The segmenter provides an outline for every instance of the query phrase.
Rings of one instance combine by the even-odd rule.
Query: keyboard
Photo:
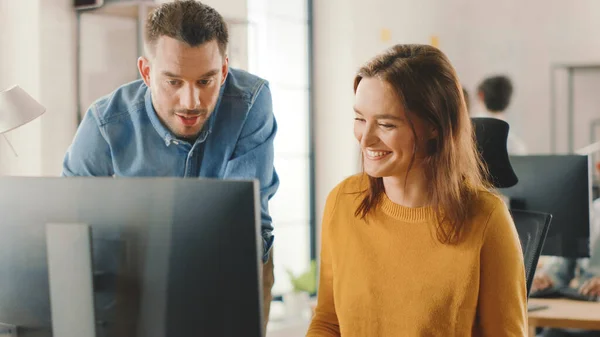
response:
[[[528,306],[528,312],[529,312],[546,309],[550,307],[547,305],[535,304],[529,303]]]
[[[561,297],[560,290],[560,289],[549,287],[551,288],[547,288],[533,292],[530,293],[529,297],[532,298],[556,298]]]
[[[580,293],[578,289],[574,288],[567,287],[559,290],[558,291],[561,297],[562,297],[573,300],[584,301],[588,301],[595,302],[600,301],[600,297],[598,296],[584,295]]]

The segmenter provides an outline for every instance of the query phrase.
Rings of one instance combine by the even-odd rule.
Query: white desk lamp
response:
[[[590,155],[598,151],[600,151],[600,142],[596,142],[591,144],[576,151],[575,152],[576,154],[583,155]]]
[[[4,91],[0,91],[0,133],[5,139],[15,154],[16,156],[16,152],[6,137],[5,133],[17,128],[32,121],[43,114],[47,110],[24,90],[17,85],[16,85]]]

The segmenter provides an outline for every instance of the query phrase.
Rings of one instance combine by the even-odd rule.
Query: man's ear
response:
[[[139,56],[137,63],[139,72],[141,77],[147,86],[150,87],[150,62],[146,57],[142,56],[140,58]]]
[[[222,67],[222,81],[221,85],[223,85],[225,83],[228,73],[228,57],[226,54],[224,60]]]

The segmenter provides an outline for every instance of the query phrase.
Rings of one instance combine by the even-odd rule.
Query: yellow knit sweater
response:
[[[354,212],[360,200],[358,192],[366,187],[365,176],[359,175],[345,180],[330,193],[326,204],[323,221],[320,278],[316,311],[307,336],[311,337],[332,336],[352,337],[423,336],[497,336],[502,337],[527,336],[527,307],[524,262],[518,236],[506,206],[499,198],[488,192],[481,192],[477,202],[477,212],[468,224],[462,240],[456,245],[441,244],[436,238],[433,212],[430,207],[408,208],[393,203],[385,195],[380,205],[366,222],[355,217]]]

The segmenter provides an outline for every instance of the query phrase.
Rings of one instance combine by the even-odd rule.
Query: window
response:
[[[272,294],[280,295],[293,289],[286,270],[298,274],[308,270],[314,249],[311,203],[313,199],[311,183],[312,167],[310,145],[310,98],[309,27],[308,4],[307,0],[250,0],[249,5],[249,71],[268,80],[272,91],[274,112],[278,125],[278,132],[275,142],[275,166],[281,181],[280,188],[270,204],[270,211],[273,218],[275,241],[274,248],[275,282]]]

